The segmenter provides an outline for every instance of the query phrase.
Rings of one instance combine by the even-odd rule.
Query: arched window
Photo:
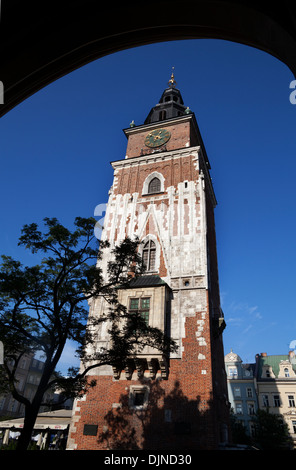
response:
[[[161,188],[161,183],[159,179],[160,178],[154,177],[150,182],[148,188],[148,194],[160,192]]]
[[[155,270],[156,251],[156,247],[155,243],[151,240],[148,240],[145,244],[143,250],[142,256],[146,269],[146,271],[151,271]]]

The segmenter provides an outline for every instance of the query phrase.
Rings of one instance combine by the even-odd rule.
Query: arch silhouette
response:
[[[255,0],[239,0],[230,2],[225,0],[184,0],[180,3],[176,0],[151,0],[148,4],[144,2],[121,2],[115,7],[109,2],[98,2],[94,0],[66,0],[62,2],[54,0],[42,7],[38,1],[26,2],[19,0],[10,0],[1,5],[1,38],[0,43],[1,65],[0,79],[5,87],[4,103],[0,107],[0,117],[18,104],[53,81],[96,59],[121,50],[152,43],[174,40],[208,38],[229,40],[258,48],[276,57],[288,66],[296,77],[296,4],[290,1],[261,3]]]

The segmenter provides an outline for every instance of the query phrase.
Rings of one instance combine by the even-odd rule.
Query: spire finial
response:
[[[172,88],[174,88],[176,86],[177,82],[175,81],[174,74],[174,68],[176,67],[172,67],[172,71],[170,81],[169,79],[168,85]]]

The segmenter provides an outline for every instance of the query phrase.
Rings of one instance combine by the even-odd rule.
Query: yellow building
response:
[[[269,356],[265,353],[258,354],[256,357],[256,367],[258,404],[260,409],[268,409],[270,413],[278,414],[282,416],[283,420],[288,426],[289,431],[294,443],[294,447],[296,447],[296,357],[294,351],[290,351],[288,355],[271,355]]]

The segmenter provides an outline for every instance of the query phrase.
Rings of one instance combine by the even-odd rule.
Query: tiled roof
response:
[[[263,365],[267,365],[271,366],[274,373],[276,377],[278,377],[279,371],[279,364],[280,362],[285,360],[289,360],[289,356],[287,355],[270,355],[268,356],[262,356],[260,357],[259,366],[259,378],[261,377],[262,373],[262,369]],[[292,364],[292,367],[295,371],[295,364]]]
[[[144,276],[139,276],[134,278],[128,283],[126,287],[128,288],[141,287],[152,287],[156,286],[167,285],[158,275],[142,275]]]

